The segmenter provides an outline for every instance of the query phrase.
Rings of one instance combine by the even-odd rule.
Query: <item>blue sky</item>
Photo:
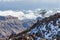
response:
[[[23,10],[36,9],[38,8],[43,9],[60,9],[60,0],[0,0],[0,10]]]

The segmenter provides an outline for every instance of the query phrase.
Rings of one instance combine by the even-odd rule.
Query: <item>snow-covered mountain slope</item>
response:
[[[39,40],[41,40],[41,38],[44,38],[49,40],[53,40],[54,38],[58,38],[60,40],[60,13],[58,13],[49,17],[47,17],[43,19],[40,21],[40,25],[35,27],[32,31],[28,32],[31,34],[36,34],[38,40],[39,37]],[[37,25],[38,25],[38,24],[37,23]],[[57,35],[58,35],[58,36],[57,37]]]
[[[26,40],[24,39],[29,40],[27,39],[36,40],[44,40],[42,39],[49,40],[56,40],[54,39],[59,40],[60,40],[60,13],[56,13],[56,14],[49,16],[51,17],[46,17],[42,19],[37,21],[34,25],[26,30],[21,32],[21,33],[15,35],[11,35],[10,38],[10,39],[17,39],[17,40],[21,38],[22,40]],[[20,36],[20,37],[19,38],[19,36]],[[17,37],[18,38],[16,38],[16,37]]]

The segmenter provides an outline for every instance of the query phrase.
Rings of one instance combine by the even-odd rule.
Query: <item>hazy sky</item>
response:
[[[60,9],[60,0],[0,0],[0,10],[22,10],[35,9],[39,8],[44,9]]]

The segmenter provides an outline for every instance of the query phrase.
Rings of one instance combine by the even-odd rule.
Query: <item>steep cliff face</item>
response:
[[[0,16],[0,38],[2,38],[10,36],[12,33],[15,34],[19,33],[27,29],[29,27],[27,26],[31,26],[36,22],[33,22],[37,20],[28,20],[30,21],[26,20],[20,20],[16,17],[10,16],[11,15],[7,16]]]
[[[19,19],[18,21],[18,18],[10,16],[4,17],[5,16],[0,16],[0,32],[1,36],[0,37],[6,37],[10,35],[12,34],[10,33],[19,33],[17,31],[21,32],[19,30],[23,31],[24,27],[23,29],[21,22],[22,23]]]

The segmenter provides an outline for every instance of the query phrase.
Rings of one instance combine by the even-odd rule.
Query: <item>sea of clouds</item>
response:
[[[34,10],[29,10],[25,11],[27,10],[19,11],[12,11],[12,10],[0,11],[0,16],[6,16],[10,15],[16,17],[17,17],[21,20],[26,19],[36,19],[38,17],[42,17],[43,19],[43,16],[40,14],[41,10],[42,9],[36,9]],[[44,17],[48,17],[51,15],[55,14],[54,11],[50,10],[49,10],[45,13]],[[56,11],[59,12],[60,12],[60,11]]]

